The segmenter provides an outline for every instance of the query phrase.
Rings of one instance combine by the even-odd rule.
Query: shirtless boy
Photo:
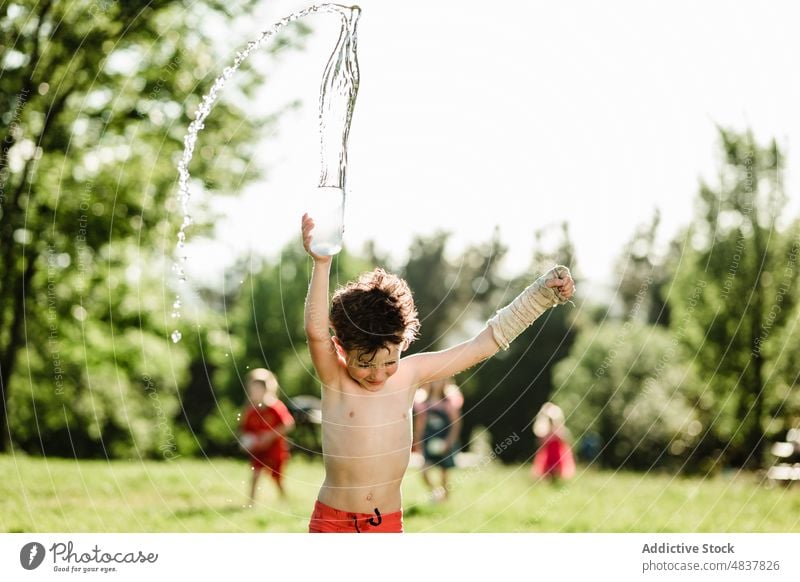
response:
[[[331,257],[318,255],[310,250],[314,221],[304,214],[302,225],[304,247],[314,262],[305,309],[305,327],[312,361],[322,384],[322,421],[325,476],[309,525],[309,532],[402,532],[401,482],[409,463],[412,440],[411,408],[416,389],[423,384],[452,376],[481,362],[503,349],[548,308],[569,300],[574,292],[574,284],[567,268],[562,266],[555,267],[532,284],[511,303],[491,318],[484,329],[473,338],[443,351],[417,354],[401,359],[402,353],[416,336],[419,324],[411,293],[405,281],[380,269],[367,273],[335,293],[328,307]]]

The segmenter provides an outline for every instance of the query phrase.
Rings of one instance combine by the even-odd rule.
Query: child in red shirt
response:
[[[542,407],[537,415],[533,425],[533,431],[540,441],[540,446],[534,458],[531,473],[534,478],[569,479],[574,476],[576,468],[574,459],[569,442],[569,433],[565,425],[564,414],[560,407],[550,402],[546,402]]]
[[[283,467],[290,456],[286,435],[294,426],[294,420],[286,406],[277,398],[278,386],[276,376],[262,367],[251,371],[247,376],[246,383],[249,401],[242,415],[241,426],[241,445],[250,455],[252,478],[250,493],[250,503],[254,502],[257,484],[262,469],[268,471],[276,483],[281,497],[286,497],[282,481]]]

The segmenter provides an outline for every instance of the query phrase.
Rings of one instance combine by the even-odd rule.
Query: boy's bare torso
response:
[[[400,485],[409,462],[412,439],[411,405],[413,397],[411,368],[401,360],[398,370],[378,391],[367,390],[349,377],[344,367],[339,375],[338,386],[323,386],[322,413],[322,432],[326,477],[318,497],[322,503],[341,510],[372,514],[377,507],[381,513],[391,513],[401,509]]]

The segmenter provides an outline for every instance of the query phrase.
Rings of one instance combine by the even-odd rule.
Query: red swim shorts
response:
[[[387,514],[382,514],[377,507],[373,514],[358,513],[338,510],[324,504],[317,500],[309,524],[309,533],[403,533],[402,510]]]

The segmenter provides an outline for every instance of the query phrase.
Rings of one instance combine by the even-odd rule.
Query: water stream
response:
[[[226,67],[216,79],[208,93],[204,96],[184,139],[184,151],[178,166],[179,178],[178,197],[183,218],[177,238],[177,261],[171,266],[180,283],[186,283],[185,262],[186,229],[194,223],[189,211],[191,197],[189,165],[200,133],[222,89],[247,58],[285,26],[294,21],[316,13],[334,13],[341,17],[341,30],[339,39],[324,70],[319,99],[319,118],[321,153],[321,167],[319,187],[310,199],[318,200],[321,195],[329,195],[322,201],[334,209],[325,217],[320,213],[315,230],[316,253],[334,254],[341,249],[349,129],[358,88],[359,76],[356,50],[357,46],[356,27],[360,12],[359,6],[348,7],[335,4],[323,4],[312,6],[284,17],[247,44],[237,55],[232,65]],[[176,321],[181,318],[182,299],[178,292],[172,306],[172,318]],[[182,333],[177,328],[169,335],[174,343],[181,341]],[[315,211],[309,210],[313,217]]]

